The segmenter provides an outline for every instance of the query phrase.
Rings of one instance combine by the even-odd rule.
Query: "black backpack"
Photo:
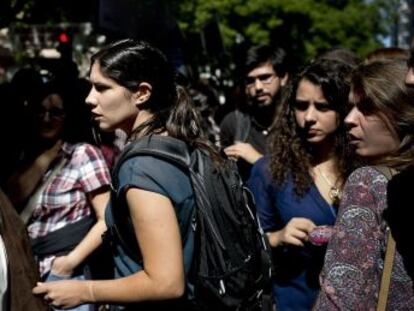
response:
[[[252,195],[242,184],[234,161],[226,160],[224,166],[218,169],[206,152],[200,149],[190,150],[184,142],[170,137],[152,135],[141,138],[127,146],[121,154],[112,172],[114,194],[112,204],[119,204],[113,208],[114,225],[111,229],[130,256],[140,262],[138,246],[136,241],[128,208],[117,199],[118,175],[121,166],[128,158],[145,155],[150,155],[170,162],[189,172],[195,197],[196,207],[194,220],[195,240],[192,280],[196,304],[200,310],[272,310],[271,287],[270,279],[271,273],[271,257],[265,236],[256,217]]]

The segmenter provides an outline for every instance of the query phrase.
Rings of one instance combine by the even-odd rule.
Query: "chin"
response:
[[[48,140],[53,141],[58,139],[60,135],[60,132],[59,132],[44,131],[40,133],[40,137],[45,140]]]
[[[356,149],[355,152],[355,154],[361,158],[369,159],[376,158],[380,155],[370,152],[369,150],[360,149]]]
[[[267,107],[271,105],[272,103],[272,101],[266,101],[262,102],[256,102],[256,106],[259,107]]]
[[[315,137],[307,138],[307,142],[310,144],[319,144],[323,142],[324,140],[325,139],[321,137],[317,137],[317,136]]]
[[[107,132],[112,131],[113,129],[109,124],[101,122],[99,122],[98,125],[101,130]]]

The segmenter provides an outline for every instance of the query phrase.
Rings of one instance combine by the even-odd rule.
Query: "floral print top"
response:
[[[376,307],[383,268],[387,234],[387,226],[382,216],[387,203],[387,187],[388,179],[373,167],[363,167],[353,172],[347,180],[336,223],[334,233],[329,243],[324,265],[320,278],[321,290],[314,309],[326,311],[331,310],[375,311]],[[404,267],[403,260],[397,249],[394,263],[388,299],[387,310],[414,310],[414,297],[413,284]]]

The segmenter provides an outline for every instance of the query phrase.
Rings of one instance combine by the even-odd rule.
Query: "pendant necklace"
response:
[[[336,186],[337,180],[336,180],[334,184],[332,183],[331,182],[319,167],[316,167],[322,177],[329,187],[330,187],[329,194],[328,194],[334,205],[338,204],[342,193],[341,194],[341,190]]]
[[[256,127],[263,135],[264,136],[268,136],[270,132],[271,128],[271,126],[267,127],[266,127],[262,125],[253,117],[252,118],[252,122]]]

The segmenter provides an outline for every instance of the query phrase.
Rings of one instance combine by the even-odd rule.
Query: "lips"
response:
[[[101,115],[97,114],[92,112],[92,119],[96,121],[101,118]]]
[[[319,134],[320,130],[312,128],[310,130],[309,128],[306,132],[307,135],[310,136],[315,136]]]
[[[268,99],[270,96],[270,95],[266,93],[262,93],[255,96],[255,98],[256,100],[261,101]]]
[[[351,134],[348,134],[349,140],[351,144],[353,144],[358,143],[361,139]]]

